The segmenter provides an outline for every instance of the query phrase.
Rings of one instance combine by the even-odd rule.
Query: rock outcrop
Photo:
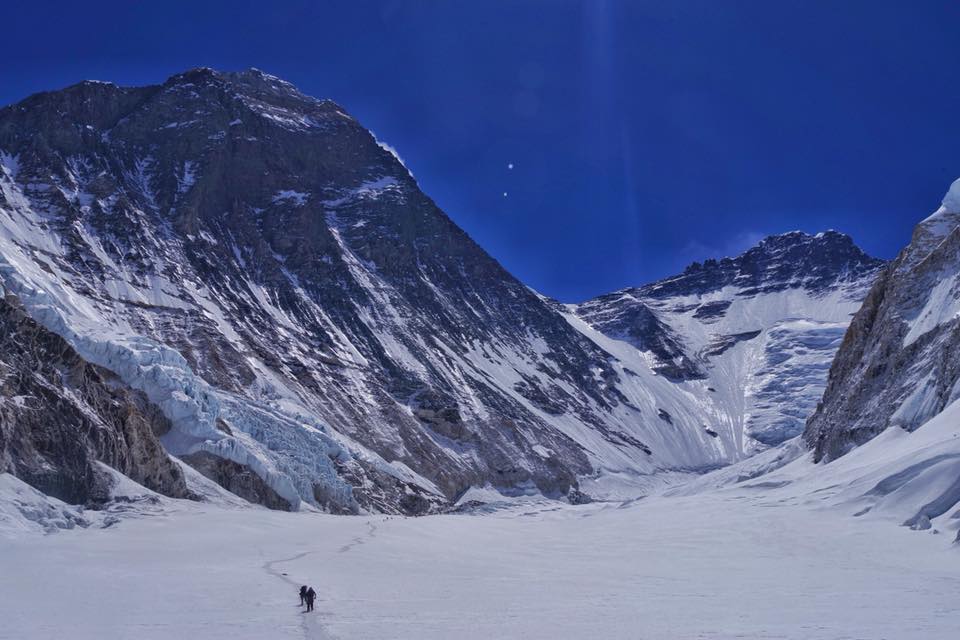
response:
[[[72,504],[100,505],[110,500],[110,479],[98,470],[96,462],[103,462],[152,490],[171,497],[190,497],[182,471],[161,446],[158,438],[170,428],[169,421],[141,393],[126,386],[111,372],[86,362],[63,339],[40,326],[26,315],[14,297],[8,295],[0,304],[0,472],[11,473],[44,493]]]
[[[830,369],[829,381],[821,403],[806,425],[804,440],[814,451],[816,460],[833,460],[892,426],[912,431],[937,414],[960,396],[960,282],[960,180],[953,185],[939,210],[916,226],[910,243],[881,274],[854,318]]]

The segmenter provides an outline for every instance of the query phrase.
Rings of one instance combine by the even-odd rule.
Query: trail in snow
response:
[[[300,611],[303,633],[305,640],[334,640],[334,636],[327,633],[322,624],[322,612],[316,609],[312,612]],[[315,552],[313,551],[306,551],[287,558],[276,559],[264,563],[262,567],[267,573],[283,581],[294,589],[291,593],[298,591],[300,586],[304,584],[309,585],[309,581],[297,581],[291,578],[287,572],[280,572],[275,565],[297,561]],[[318,592],[318,601],[320,601],[319,594]]]
[[[296,580],[290,577],[289,572],[280,571],[276,565],[290,563],[301,560],[316,552],[314,551],[305,551],[289,557],[276,559],[265,562],[262,567],[267,573],[282,581],[297,591],[303,583],[318,589],[317,603],[319,604],[328,600],[321,597],[327,585],[320,583],[311,586],[310,579]],[[323,619],[328,613],[321,608],[311,612],[301,611],[302,617],[301,622],[304,636],[307,640],[324,639],[331,640],[336,637],[332,635],[322,626]],[[349,552],[355,548],[364,544],[375,537],[378,527],[371,522],[367,521],[365,534],[355,536],[346,544],[340,547],[336,552],[340,554]]]
[[[364,535],[354,537],[351,542],[341,547],[338,551],[338,553],[346,553],[358,546],[365,544],[366,542],[374,537],[378,527],[367,520],[366,525],[368,529],[367,533]]]

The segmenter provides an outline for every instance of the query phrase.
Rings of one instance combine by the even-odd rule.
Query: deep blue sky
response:
[[[692,260],[738,253],[765,234],[794,230],[844,230],[871,254],[891,258],[908,239],[912,225],[935,208],[951,181],[960,175],[960,2],[824,0],[678,0],[580,3],[563,1],[321,2],[49,2],[35,0],[3,6],[4,37],[0,41],[0,103],[14,102],[31,93],[91,78],[126,84],[153,84],[196,65],[234,70],[254,66],[294,82],[306,93],[334,99],[399,152],[426,192],[495,257],[526,283],[563,301],[572,301],[675,273]]]

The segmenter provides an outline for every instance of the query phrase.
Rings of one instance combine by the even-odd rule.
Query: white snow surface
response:
[[[469,514],[407,518],[377,516],[339,517],[313,513],[284,513],[163,499],[161,512],[125,519],[106,529],[78,529],[45,536],[26,530],[12,532],[0,547],[4,578],[0,583],[0,638],[143,639],[186,637],[239,640],[268,638],[413,639],[531,638],[684,639],[774,638],[792,640],[955,638],[960,578],[960,548],[952,541],[960,522],[949,509],[938,514],[944,494],[956,499],[960,461],[960,404],[956,404],[913,434],[893,429],[829,465],[815,465],[795,441],[669,490],[627,500],[572,506],[532,498],[490,504]],[[320,594],[315,613],[304,613],[295,594],[299,584],[312,584]],[[49,616],[44,608],[52,581],[56,581],[58,616]],[[496,500],[496,493],[477,491],[473,498]],[[896,526],[914,518],[914,527]]]
[[[83,527],[89,524],[82,514],[82,508],[68,505],[57,499],[45,495],[10,474],[4,473],[0,475],[0,539],[12,537],[25,533],[50,533],[63,529],[72,529],[78,526]],[[4,631],[0,627],[0,635]]]
[[[960,316],[960,274],[947,272],[941,274],[936,284],[929,292],[923,307],[909,321],[909,330],[904,339],[904,347],[908,346],[927,333]]]
[[[942,206],[947,212],[956,213],[960,213],[960,179],[956,179],[951,185],[942,202]]]
[[[297,206],[304,206],[309,198],[311,194],[296,191],[294,190],[281,190],[272,197],[272,203],[277,204],[286,201],[290,202]]]

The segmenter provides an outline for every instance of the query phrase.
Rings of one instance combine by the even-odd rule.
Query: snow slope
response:
[[[50,533],[60,529],[72,529],[78,526],[88,526],[89,522],[82,516],[82,509],[66,504],[59,500],[45,495],[8,473],[2,473],[0,477],[0,537],[12,537],[24,532],[35,532]]]
[[[902,525],[911,529],[944,533],[960,542],[960,460],[960,402],[956,402],[915,431],[892,428],[831,463],[814,463],[814,453],[806,451],[798,438],[743,462],[701,477],[680,487],[666,490],[668,495],[695,495],[732,487],[753,488],[770,498],[797,504],[823,504],[860,519]]]

